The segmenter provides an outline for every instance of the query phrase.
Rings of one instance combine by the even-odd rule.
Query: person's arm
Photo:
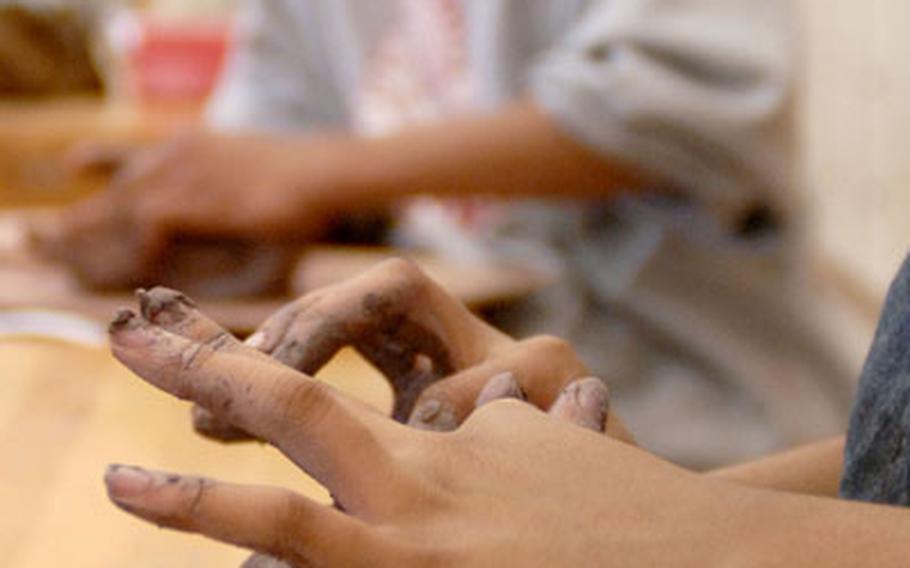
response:
[[[637,168],[598,152],[568,135],[549,114],[532,101],[512,103],[488,114],[455,118],[430,125],[412,128],[383,138],[361,139],[352,144],[353,156],[338,173],[341,192],[337,195],[342,207],[370,201],[379,202],[421,194],[456,197],[470,195],[596,198],[608,198],[618,190],[640,188],[646,180]]]
[[[709,476],[759,487],[797,493],[834,497],[838,495],[844,459],[844,435],[793,449],[745,463],[733,465],[709,472]]]

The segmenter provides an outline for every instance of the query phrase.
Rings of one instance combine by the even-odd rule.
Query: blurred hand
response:
[[[122,311],[110,327],[113,354],[147,382],[182,399],[190,400],[275,446],[333,493],[341,510],[323,506],[293,492],[269,487],[240,485],[150,471],[135,467],[111,466],[106,477],[109,496],[123,510],[159,525],[202,534],[277,557],[296,566],[633,566],[656,565],[702,566],[719,564],[754,547],[728,546],[755,534],[763,496],[738,487],[684,472],[626,444],[613,442],[515,401],[495,401],[480,408],[454,433],[443,434],[404,427],[318,381],[282,365],[220,331],[177,294],[157,292],[144,300],[142,315]],[[564,394],[556,404],[576,404],[578,399]]]
[[[394,394],[393,418],[422,429],[446,431],[455,429],[479,405],[492,399],[506,397],[522,399],[547,410],[570,382],[589,376],[588,371],[568,344],[556,338],[540,336],[517,342],[482,321],[408,260],[391,259],[351,280],[313,292],[289,304],[272,316],[247,340],[247,344],[293,368],[310,375],[317,373],[342,347],[353,347],[387,377]],[[195,429],[210,437],[226,440],[244,439],[244,434],[231,425],[220,422],[202,408],[194,408]],[[589,423],[593,429],[602,430],[605,422],[594,404],[591,414],[578,418]],[[611,414],[608,431],[617,438],[630,439],[618,418]]]
[[[38,245],[51,256],[69,265],[83,281],[103,287],[135,281],[155,264],[178,236],[267,240],[302,240],[321,234],[331,221],[338,192],[334,175],[339,157],[352,152],[347,139],[322,138],[304,142],[298,139],[260,136],[229,136],[198,132],[184,134],[157,146],[142,150],[77,148],[69,159],[71,165],[84,168],[111,168],[119,164],[107,189],[66,210],[52,227],[37,234]]]

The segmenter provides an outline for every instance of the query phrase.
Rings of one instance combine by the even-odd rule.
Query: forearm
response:
[[[751,505],[740,509],[746,517],[738,527],[743,539],[739,566],[827,566],[837,568],[868,566],[889,567],[905,566],[910,550],[906,537],[907,532],[910,528],[910,511],[901,508],[801,495],[754,490]]]
[[[844,443],[844,435],[834,438],[800,447],[753,461],[727,467],[709,472],[710,476],[776,490],[824,496],[837,496],[842,470]]]
[[[343,180],[341,192],[350,203],[381,202],[418,194],[449,196],[481,195],[596,198],[608,197],[619,190],[639,187],[643,183],[639,172],[586,147],[561,132],[549,116],[531,103],[516,103],[493,114],[455,119],[436,124],[409,129],[389,137],[357,140],[356,151],[342,157],[338,170]]]

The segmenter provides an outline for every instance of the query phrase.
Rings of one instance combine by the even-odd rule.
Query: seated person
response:
[[[616,398],[625,402],[633,422],[641,439],[665,444],[660,453],[699,467],[752,454],[838,430],[848,399],[850,367],[812,316],[815,302],[801,284],[799,213],[790,174],[793,61],[787,0],[646,0],[401,2],[305,1],[243,2],[239,16],[239,42],[207,113],[213,132],[185,135],[129,159],[109,190],[69,212],[56,248],[75,271],[89,281],[159,283],[150,267],[176,265],[161,261],[171,242],[183,239],[248,239],[260,244],[320,237],[331,223],[354,212],[388,208],[420,194],[444,198],[493,197],[510,200],[499,223],[468,228],[498,258],[529,257],[555,268],[563,280],[499,321],[517,336],[548,332],[570,340],[598,375],[611,380]],[[376,75],[398,26],[419,34],[424,23],[448,18],[461,23],[441,31],[451,45],[410,50],[417,86],[442,108],[433,121],[362,135],[362,103],[375,93]],[[668,444],[648,414],[662,416],[660,430],[698,431],[715,438],[711,454],[682,436]],[[258,258],[258,273],[288,265],[280,253],[267,258],[261,247],[230,253]],[[794,392],[811,392],[816,402],[808,408],[773,387],[786,374]],[[467,104],[450,102],[448,86],[471,85]],[[701,409],[682,421],[673,410],[684,404]],[[451,12],[438,17],[421,12],[445,5]],[[440,61],[462,72],[438,75]],[[421,47],[433,38],[407,36]],[[753,434],[745,438],[732,433],[744,428]]]

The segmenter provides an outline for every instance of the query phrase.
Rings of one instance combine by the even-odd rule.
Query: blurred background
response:
[[[233,41],[234,3],[229,0],[83,1],[0,0],[0,511],[0,555],[8,566],[190,566],[240,563],[244,552],[186,537],[157,532],[115,511],[105,500],[100,476],[107,461],[118,460],[217,475],[239,481],[275,483],[326,498],[315,482],[302,478],[267,447],[225,448],[197,439],[190,431],[187,409],[130,378],[106,353],[103,323],[116,306],[130,301],[129,290],[93,290],[64,267],[34,253],[29,228],[47,221],[48,214],[105,188],[111,173],[103,169],[75,177],[67,157],[84,140],[138,148],[202,124],[205,101],[214,89]],[[902,26],[910,17],[910,4],[896,0],[798,0],[796,179],[792,186],[805,202],[805,273],[813,320],[829,334],[845,376],[857,377],[887,286],[910,245],[910,161],[903,156],[910,140],[910,69],[905,63],[910,41]],[[715,408],[742,395],[726,393],[730,385],[689,391],[663,386],[639,392],[633,378],[617,385],[618,406],[646,447],[688,466],[703,469],[843,431],[851,385],[820,383],[807,387],[738,385],[760,418],[741,417]],[[291,254],[249,246],[217,246],[217,255],[190,256],[186,263],[202,269],[203,308],[237,333],[246,334],[291,297],[353,275],[395,251],[401,240],[375,242],[376,221],[356,219],[327,244]],[[450,226],[432,205],[412,208],[409,232],[431,245],[409,253],[449,290],[492,321],[508,326],[507,308],[552,287],[555,276],[539,266],[491,262],[471,252],[475,243]],[[383,408],[389,405],[389,391],[377,373],[353,353],[344,352],[320,376]],[[261,279],[277,270],[289,273],[278,288]],[[704,416],[690,431],[676,428],[695,414]],[[788,427],[777,430],[769,417],[788,417]],[[822,408],[817,398],[827,396],[836,401]],[[746,437],[727,436],[741,425]]]

